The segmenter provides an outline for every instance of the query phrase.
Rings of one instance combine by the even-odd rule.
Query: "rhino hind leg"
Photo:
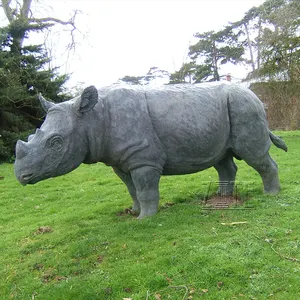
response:
[[[158,212],[159,194],[159,183],[161,172],[157,169],[153,167],[149,166],[145,166],[138,168],[131,171],[131,175],[136,191],[136,196],[140,206],[140,210],[139,219],[149,216],[153,215]]]
[[[213,167],[217,170],[219,177],[219,185],[218,194],[222,196],[226,196],[234,194],[233,193],[234,187],[236,174],[237,172],[237,167],[233,160],[233,156],[227,156],[217,164]]]
[[[275,194],[279,192],[280,190],[280,186],[278,174],[278,168],[276,163],[271,157],[268,152],[266,155],[256,160],[244,158],[247,164],[254,168],[260,175],[262,179],[264,187],[264,192],[268,194]]]
[[[133,201],[133,206],[131,210],[131,213],[135,215],[138,215],[140,212],[140,205],[138,199],[137,201],[136,190],[133,181],[130,174],[126,173],[119,169],[115,167],[114,166],[114,170],[115,172],[122,181],[124,182]]]

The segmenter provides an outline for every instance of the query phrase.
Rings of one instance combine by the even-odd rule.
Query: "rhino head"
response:
[[[96,87],[92,86],[85,89],[80,96],[68,101],[57,104],[51,102],[44,99],[40,93],[39,98],[42,107],[47,114],[45,120],[40,129],[36,130],[35,134],[30,135],[27,142],[19,140],[16,145],[15,174],[21,185],[32,184],[45,179],[62,175],[67,173],[78,167],[85,159],[89,150],[88,145],[88,137],[86,134],[84,125],[89,111],[95,106],[98,101],[98,93]]]

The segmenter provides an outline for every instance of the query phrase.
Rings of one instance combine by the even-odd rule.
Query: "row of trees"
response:
[[[150,68],[147,74],[142,76],[125,76],[119,80],[127,83],[145,85],[155,81],[166,83],[196,83],[206,81],[220,81],[220,67],[225,64],[235,64],[242,63],[250,65],[252,70],[249,77],[300,81],[300,7],[299,0],[266,0],[261,6],[250,9],[240,21],[229,24],[218,32],[213,31],[195,34],[195,43],[190,46],[187,62],[183,63],[180,69],[171,74],[164,70],[154,67]],[[74,46],[73,34],[76,29],[75,24],[76,10],[72,15],[69,20],[65,21],[52,17],[37,18],[34,13],[34,4],[42,0],[0,0],[0,7],[7,20],[7,26],[0,28],[0,162],[9,160],[13,156],[16,140],[26,136],[42,123],[43,115],[35,96],[39,91],[43,91],[44,96],[59,101],[69,98],[63,86],[68,79],[68,75],[59,75],[57,69],[51,67],[51,59],[45,45],[28,45],[27,40],[32,33],[50,30],[54,26],[59,25],[70,31],[71,43],[70,47]]]
[[[171,74],[169,80],[170,84],[181,83],[199,83],[205,81],[219,81],[221,77],[220,70],[223,64],[231,64],[235,65],[241,63],[248,65],[252,68],[247,78],[257,78],[270,80],[277,79],[281,80],[298,81],[300,78],[300,5],[299,0],[267,0],[261,5],[253,8],[246,12],[243,18],[237,22],[231,23],[219,31],[212,31],[195,34],[196,43],[190,46],[188,56],[187,62],[183,63],[180,69]],[[150,81],[144,80],[149,75],[140,76],[137,82],[136,77],[128,76],[121,79],[132,84],[148,84]]]
[[[50,58],[44,45],[26,45],[26,41],[31,33],[48,30],[53,26],[58,24],[62,26],[68,27],[71,31],[75,29],[75,12],[71,19],[67,21],[63,21],[52,17],[42,18],[36,18],[32,12],[32,0],[15,1],[7,0],[1,0],[0,5],[7,19],[8,26],[0,28],[0,162],[10,160],[14,153],[15,144],[17,139],[25,137],[41,124],[43,115],[35,95],[42,90],[44,95],[59,102],[66,98],[65,92],[63,86],[68,79],[68,75],[59,75],[57,69],[50,67]]]

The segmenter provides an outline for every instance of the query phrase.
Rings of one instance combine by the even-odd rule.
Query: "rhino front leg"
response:
[[[140,205],[140,212],[139,219],[149,216],[153,215],[157,212],[158,208],[159,198],[159,183],[161,172],[157,169],[153,167],[148,166],[144,166],[131,171],[131,175],[134,185],[136,189],[136,196],[138,201]]]
[[[132,210],[131,209],[132,214],[138,215],[140,212],[140,205],[137,199],[136,192],[136,190],[132,179],[130,173],[126,173],[119,169],[115,167],[114,166],[114,171],[118,176],[126,185],[130,195],[131,195],[133,201],[133,205]]]

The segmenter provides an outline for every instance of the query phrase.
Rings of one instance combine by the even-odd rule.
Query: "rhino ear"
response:
[[[77,107],[78,111],[82,113],[88,112],[90,110],[97,104],[98,100],[98,92],[95,86],[92,86],[85,88],[81,95],[81,96],[78,100]]]
[[[44,111],[47,113],[49,109],[55,105],[55,104],[51,102],[46,100],[41,94],[40,92],[38,95],[38,98]]]

